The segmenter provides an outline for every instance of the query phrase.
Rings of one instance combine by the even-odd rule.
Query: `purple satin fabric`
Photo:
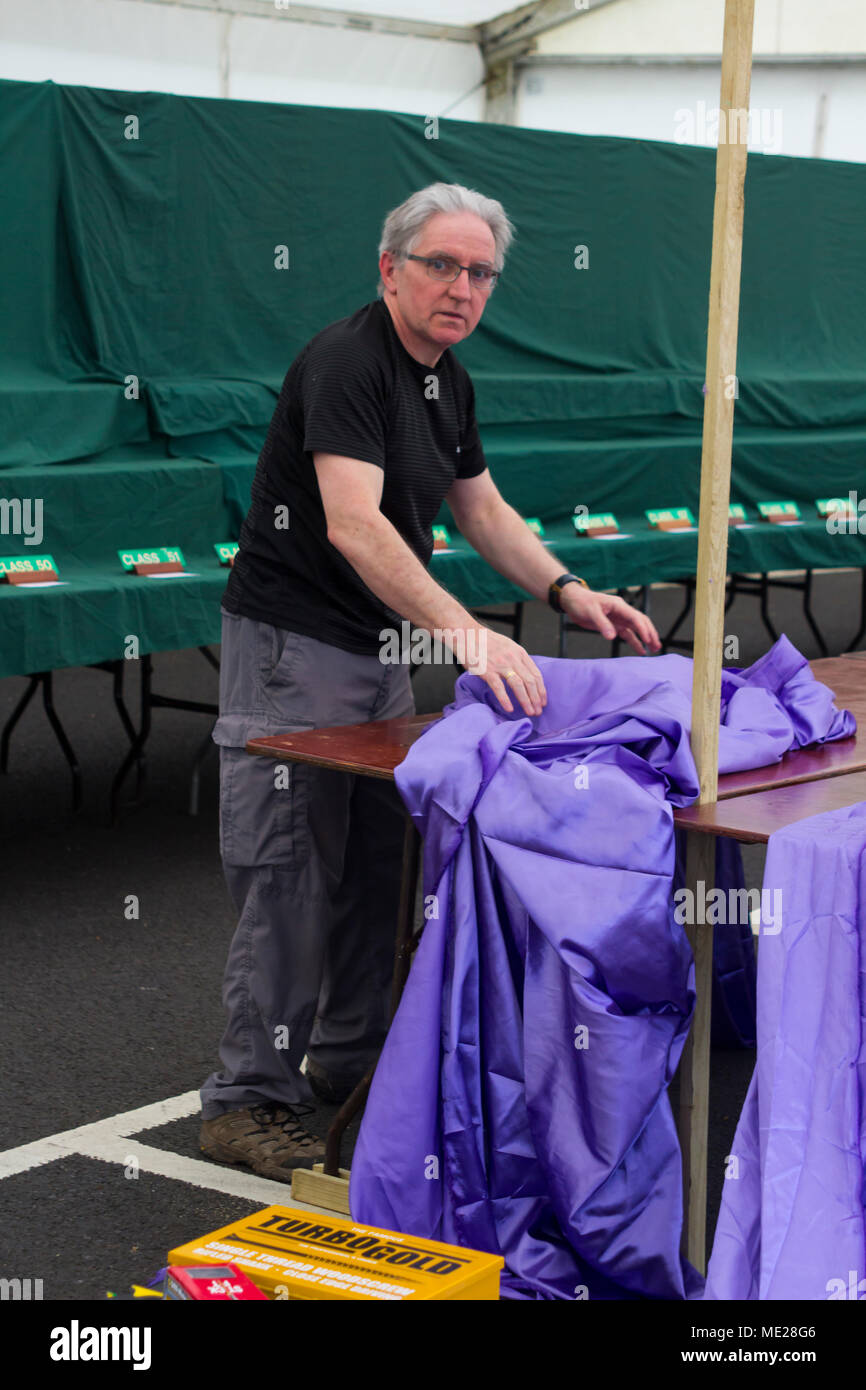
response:
[[[770,837],[763,888],[782,892],[782,930],[761,936],[758,957],[758,1059],[731,1150],[706,1285],[706,1298],[791,1300],[866,1299],[866,886],[866,802],[798,822]]]
[[[375,1075],[352,1165],[350,1200],[353,1219],[505,1255],[503,1296],[522,1298],[699,1298],[703,1281],[678,1253],[682,1210],[680,1153],[667,1092],[685,1042],[694,1006],[694,967],[684,928],[673,919],[672,891],[676,849],[672,807],[693,802],[699,789],[689,743],[692,662],[673,656],[587,661],[536,658],[548,688],[548,705],[538,718],[505,714],[484,681],[464,674],[457,682],[454,702],[413,747],[395,775],[402,796],[424,839],[425,930]],[[722,772],[766,765],[800,744],[847,736],[854,731],[853,717],[832,707],[832,693],[816,683],[804,659],[783,636],[753,668],[723,672],[719,765]]]

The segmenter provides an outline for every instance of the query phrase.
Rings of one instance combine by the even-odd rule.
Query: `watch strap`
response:
[[[562,612],[561,601],[561,591],[567,583],[575,582],[589,589],[587,582],[582,578],[567,571],[558,577],[549,587],[548,594],[548,604],[557,612]]]

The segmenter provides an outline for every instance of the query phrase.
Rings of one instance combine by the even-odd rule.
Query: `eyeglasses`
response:
[[[406,252],[406,259],[417,261],[425,265],[429,276],[437,281],[454,282],[465,268],[468,272],[470,283],[474,287],[485,290],[492,290],[499,277],[499,272],[480,264],[463,266],[453,258],[445,256],[425,257]]]

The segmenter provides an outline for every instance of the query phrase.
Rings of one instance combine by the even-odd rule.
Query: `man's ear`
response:
[[[379,262],[379,272],[386,291],[394,288],[393,282],[396,265],[396,260],[393,253],[386,251],[382,253]],[[387,282],[391,280],[391,285]]]

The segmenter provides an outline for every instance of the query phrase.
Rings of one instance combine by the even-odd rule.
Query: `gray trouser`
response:
[[[405,812],[392,782],[246,754],[243,747],[250,737],[394,717],[415,711],[407,665],[382,665],[377,655],[360,655],[223,610],[219,717],[212,736],[220,746],[220,846],[225,876],[240,917],[228,954],[222,993],[228,1020],[219,1050],[223,1069],[210,1075],[201,1089],[203,1118],[268,1100],[291,1104],[310,1099],[309,1086],[298,1068],[306,1052],[313,1064],[334,1076],[357,1077],[376,1059],[387,1030]]]

